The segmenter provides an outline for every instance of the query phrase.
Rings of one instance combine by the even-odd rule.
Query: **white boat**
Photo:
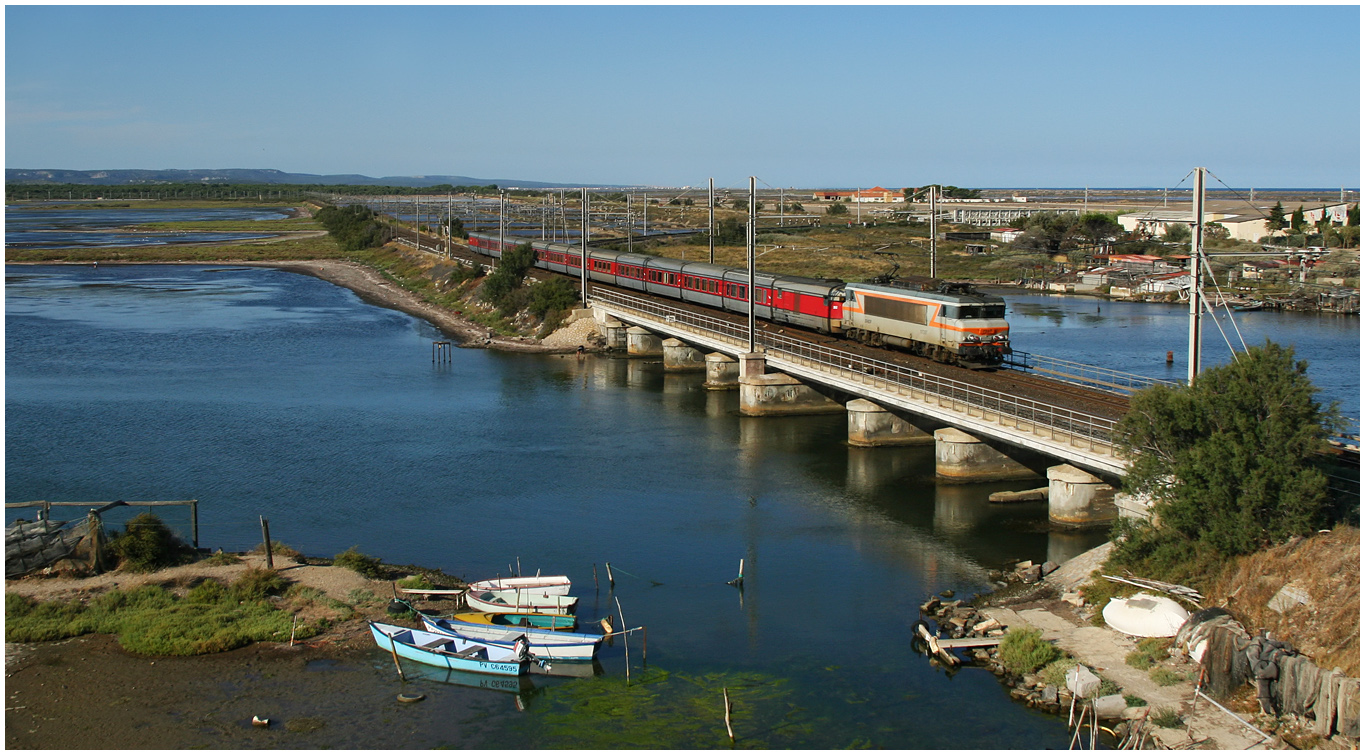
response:
[[[546,576],[503,578],[478,581],[470,584],[469,589],[473,592],[502,592],[514,590],[555,595],[568,595],[571,587],[570,579],[566,576]]]
[[[515,628],[468,622],[455,619],[444,619],[421,614],[422,623],[427,631],[454,635],[477,642],[511,648],[520,639],[530,643],[530,653],[535,657],[556,660],[592,660],[606,636],[601,634],[591,634],[532,628]]]
[[[528,609],[541,613],[569,615],[574,613],[578,598],[564,595],[553,595],[516,590],[503,592],[477,591],[471,590],[466,596],[466,603],[472,610],[493,613],[520,613]]]
[[[1188,618],[1188,612],[1172,599],[1143,592],[1128,598],[1112,598],[1102,611],[1103,617],[1108,625],[1125,634],[1140,637],[1173,637]]]

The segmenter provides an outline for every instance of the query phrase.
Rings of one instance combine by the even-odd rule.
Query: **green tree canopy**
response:
[[[1307,362],[1295,360],[1293,349],[1267,341],[1264,346],[1250,348],[1233,363],[1203,371],[1190,387],[1173,388],[1158,386],[1136,393],[1118,429],[1122,451],[1132,463],[1123,484],[1126,490],[1150,496],[1159,524],[1145,533],[1134,547],[1148,547],[1164,538],[1208,547],[1225,556],[1245,554],[1295,535],[1309,535],[1325,521],[1327,500],[1327,477],[1313,465],[1314,453],[1323,448],[1330,428],[1339,420],[1335,405],[1324,409],[1314,399],[1317,389],[1306,376]]]
[[[1282,203],[1277,201],[1275,205],[1270,209],[1267,219],[1267,229],[1272,232],[1283,230],[1286,226],[1285,213]]]
[[[1290,221],[1290,228],[1296,232],[1300,232],[1304,229],[1306,222],[1302,205],[1300,205],[1292,213]]]
[[[1184,243],[1189,241],[1191,236],[1191,231],[1189,226],[1182,223],[1170,223],[1166,225],[1164,236],[1164,240],[1170,243]]]
[[[843,203],[835,202],[829,206],[826,215],[848,215],[848,209]]]

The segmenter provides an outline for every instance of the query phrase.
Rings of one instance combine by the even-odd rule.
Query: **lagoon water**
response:
[[[986,570],[1016,560],[1062,560],[1102,541],[1104,536],[1048,533],[1045,504],[989,504],[988,494],[1021,485],[935,485],[933,449],[850,449],[843,417],[747,418],[737,416],[737,395],[704,391],[701,375],[665,375],[657,362],[455,349],[451,364],[432,364],[433,326],[407,315],[365,304],[350,292],[310,277],[272,270],[195,266],[8,266],[6,290],[6,500],[200,499],[201,546],[245,551],[259,542],[259,516],[268,518],[273,537],[311,555],[331,555],[352,546],[391,563],[419,563],[472,579],[521,571],[569,574],[586,620],[622,609],[628,624],[648,626],[648,667],[631,638],[631,687],[625,685],[626,646],[604,648],[601,677],[536,681],[520,712],[503,693],[415,681],[437,707],[468,698],[490,715],[459,744],[477,747],[724,747],[720,687],[735,697],[740,741],[750,747],[1005,748],[1066,747],[1065,721],[1016,705],[990,673],[969,667],[949,676],[912,651],[909,637],[918,602],[946,588],[966,597],[986,586]],[[1055,355],[1078,314],[1056,299],[1012,304],[1021,338],[1058,338],[1048,347],[1023,347]],[[450,736],[435,722],[415,729],[409,747],[424,747]],[[374,651],[374,677],[388,685],[391,659]],[[744,558],[744,590],[726,586]],[[611,562],[618,584],[609,593],[604,563]],[[1076,331],[1080,341],[1122,342]],[[351,703],[342,695],[327,703],[333,710]],[[159,510],[181,530],[185,518]]]
[[[203,221],[269,220],[287,217],[287,213],[279,208],[260,207],[167,209],[134,207],[130,208],[71,206],[59,203],[11,205],[5,207],[5,242],[7,246],[51,248],[76,247],[125,247],[193,243],[204,243],[271,238],[270,233],[185,231],[126,232],[120,227],[151,223]]]

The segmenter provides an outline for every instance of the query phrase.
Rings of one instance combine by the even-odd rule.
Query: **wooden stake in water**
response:
[[[605,562],[605,565],[607,573],[609,584],[614,589],[614,577],[612,571],[611,566],[609,562]]]
[[[726,583],[737,587],[742,587],[744,576],[744,559],[740,558],[738,576],[734,579]]]
[[[623,632],[623,641],[625,653],[626,665],[626,681],[629,682],[630,670],[629,650],[628,639],[629,631]],[[620,616],[623,628],[629,626],[625,621],[618,596],[615,600],[618,610],[618,615]]]
[[[390,636],[390,648],[394,663],[401,680],[405,682],[406,679],[400,664],[398,656],[396,652],[396,641]]]
[[[731,724],[731,715],[732,705],[728,697],[728,688],[723,688],[724,704],[724,720],[729,737],[734,743],[734,736]]]
[[[597,569],[596,568],[595,561],[592,565],[593,574],[595,591],[599,589]]]

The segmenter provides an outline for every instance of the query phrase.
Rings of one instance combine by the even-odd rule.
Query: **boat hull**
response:
[[[526,673],[529,661],[517,659],[516,653],[503,648],[485,645],[454,636],[397,626],[370,622],[372,635],[380,648],[394,652],[401,657],[427,665],[461,671],[504,676],[517,676]],[[472,655],[454,655],[472,650]]]
[[[422,615],[422,620],[426,630],[435,633],[447,633],[473,641],[510,648],[520,639],[524,638],[530,645],[529,650],[534,657],[542,659],[579,661],[594,658],[605,636],[549,630],[537,630],[530,628],[510,628],[487,624],[475,624],[452,619],[443,619]]]
[[[538,613],[505,613],[468,612],[455,614],[450,619],[471,623],[522,629],[536,629],[556,631],[573,631],[577,625],[576,617],[556,614]]]
[[[539,593],[531,594],[521,591],[495,592],[479,592],[471,591],[466,596],[467,605],[472,609],[492,613],[523,613],[528,611],[561,615],[569,615],[574,613],[578,599],[570,596],[543,595]]]
[[[571,588],[571,582],[567,576],[541,576],[539,577],[526,577],[504,578],[478,581],[470,584],[469,588],[471,592],[489,591],[494,592],[516,591],[529,593],[542,593],[548,595],[568,595]]]

